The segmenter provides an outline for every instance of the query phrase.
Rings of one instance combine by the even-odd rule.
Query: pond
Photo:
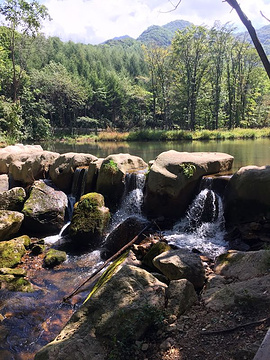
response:
[[[42,144],[44,149],[61,153],[72,152],[79,152],[90,153],[98,157],[105,157],[111,154],[122,153],[129,153],[141,157],[147,162],[156,158],[161,152],[171,150],[190,152],[223,152],[234,156],[233,171],[237,171],[241,166],[254,165],[261,166],[270,164],[270,139],[268,138],[263,139],[247,140],[235,140],[213,141],[188,141],[166,142],[125,142],[121,143],[115,142],[105,142],[81,144],[77,143],[71,144],[55,142]]]

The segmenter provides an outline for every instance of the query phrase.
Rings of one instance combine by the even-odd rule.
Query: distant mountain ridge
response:
[[[188,27],[193,25],[191,22],[183,20],[176,20],[162,26],[157,25],[153,25],[149,27],[136,39],[133,38],[127,35],[108,40],[103,44],[113,45],[117,45],[130,46],[136,42],[140,42],[146,45],[153,44],[158,45],[156,46],[166,47],[170,45],[176,31],[183,30]],[[262,44],[264,48],[267,55],[270,55],[270,24],[256,30],[258,37]],[[246,35],[246,32],[237,35]]]

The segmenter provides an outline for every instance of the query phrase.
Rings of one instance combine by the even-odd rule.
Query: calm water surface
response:
[[[141,157],[147,162],[156,158],[161,152],[171,150],[193,152],[201,151],[212,152],[223,152],[234,156],[233,172],[237,170],[242,166],[253,165],[261,166],[270,164],[270,139],[266,139],[246,140],[205,141],[197,141],[161,142],[128,142],[123,143],[113,142],[106,142],[82,144],[52,143],[54,144],[47,143],[42,145],[44,149],[54,151],[61,153],[72,152],[79,152],[90,153],[98,157],[105,157],[111,154],[120,153],[129,153]]]

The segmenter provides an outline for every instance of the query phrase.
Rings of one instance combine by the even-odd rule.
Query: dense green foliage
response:
[[[55,128],[67,129],[71,133],[73,128],[116,129],[122,131],[154,129],[179,130],[201,130],[232,129],[236,127],[249,128],[270,126],[270,85],[253,46],[241,37],[237,38],[230,27],[217,24],[211,29],[201,26],[197,27],[182,21],[174,22],[162,27],[151,27],[137,40],[125,37],[94,46],[70,42],[63,42],[57,37],[46,38],[38,32],[41,20],[48,16],[46,9],[35,1],[29,2],[22,0],[5,0],[0,12],[4,18],[4,25],[0,29],[0,131],[12,141],[23,139],[40,139],[48,137]],[[265,41],[267,43],[267,29],[263,30]]]

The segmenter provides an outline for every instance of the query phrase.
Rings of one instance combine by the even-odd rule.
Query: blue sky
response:
[[[53,20],[44,24],[42,31],[46,36],[58,36],[64,41],[70,40],[77,42],[96,44],[115,37],[126,35],[136,38],[150,25],[163,25],[171,21],[182,19],[187,20],[197,25],[205,25],[212,26],[217,19],[223,24],[229,21],[243,31],[243,27],[237,15],[225,1],[221,0],[183,0],[175,11],[171,11],[178,0],[63,0],[39,0],[46,5]],[[239,0],[238,2],[255,27],[258,28],[266,25],[270,25],[268,21],[261,16],[260,11],[270,19],[270,0]]]

